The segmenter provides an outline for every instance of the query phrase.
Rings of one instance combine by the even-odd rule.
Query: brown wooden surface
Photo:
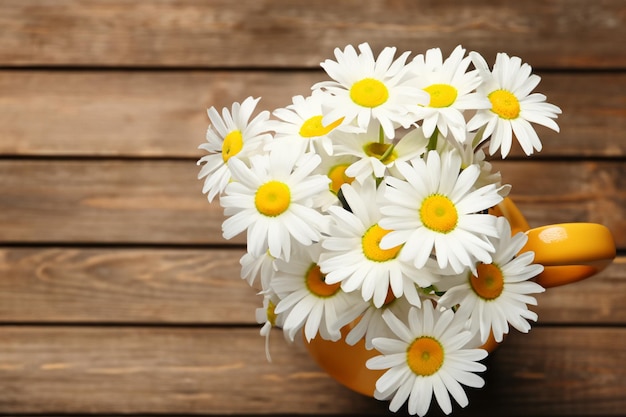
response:
[[[0,315],[7,323],[31,323],[35,322],[88,324],[109,323],[207,324],[254,325],[255,321],[253,311],[256,304],[260,305],[262,298],[239,277],[239,259],[245,250],[237,248],[217,250],[194,249],[92,248],[10,248],[0,249]],[[539,314],[541,324],[603,324],[626,325],[626,304],[623,297],[626,292],[626,258],[620,256],[613,264],[592,279],[551,290],[537,296],[539,304],[534,310]],[[595,302],[587,302],[591,294]]]
[[[328,78],[320,71],[175,71],[129,71],[41,70],[25,71],[7,70],[0,73],[0,154],[26,156],[46,155],[52,156],[160,157],[197,158],[202,154],[196,149],[204,137],[207,126],[206,112],[197,110],[214,106],[220,110],[249,96],[262,97],[260,106],[270,110],[290,104],[293,95],[306,95],[313,83]],[[626,155],[626,142],[619,139],[626,130],[626,97],[615,92],[626,91],[626,73],[551,73],[543,71],[539,90],[549,95],[550,101],[560,106],[564,112],[559,119],[561,134],[547,129],[540,129],[544,148],[536,157],[621,157]],[[522,152],[515,146],[512,153],[519,156]]]
[[[228,242],[221,237],[221,226],[224,216],[218,202],[209,203],[201,193],[202,183],[196,179],[198,168],[193,160],[102,160],[94,159],[50,160],[46,158],[37,160],[23,159],[0,160],[0,240],[11,242],[56,242],[186,244],[220,244],[245,242],[243,234]],[[620,160],[576,160],[542,161],[531,158],[521,161],[494,161],[494,166],[501,171],[505,182],[513,185],[512,195],[533,227],[553,223],[590,221],[604,224],[612,229],[618,246],[626,248],[626,165]]]
[[[0,407],[7,413],[83,413],[96,410],[101,413],[242,414],[334,414],[365,415],[388,414],[384,403],[351,392],[319,370],[309,359],[301,346],[286,344],[278,332],[272,335],[272,363],[266,363],[262,339],[254,328],[168,328],[21,327],[5,326],[0,329],[0,374],[3,386]],[[620,415],[626,406],[626,367],[626,330],[622,328],[535,328],[530,335],[513,334],[493,356],[489,364],[492,369],[485,374],[487,390],[469,392],[473,407],[462,414],[478,415]]]
[[[253,313],[261,298],[239,278],[239,259],[243,252],[243,236],[226,243],[221,237],[222,210],[202,195],[196,167],[208,122],[205,108],[227,106],[248,96],[262,96],[261,107],[270,110],[288,104],[294,94],[307,94],[311,84],[325,77],[317,64],[348,43],[370,42],[376,52],[389,45],[419,53],[438,45],[448,54],[457,43],[480,52],[492,63],[496,51],[522,56],[543,78],[538,90],[563,109],[560,134],[540,129],[545,150],[528,160],[514,147],[512,160],[493,162],[513,188],[513,196],[533,227],[549,223],[591,221],[611,228],[620,254],[609,268],[587,281],[549,290],[537,296],[539,321],[527,336],[513,332],[489,360],[484,390],[470,390],[470,406],[453,414],[480,416],[626,416],[626,108],[626,4],[623,0],[441,1],[386,0],[358,1],[220,0],[4,0],[0,2],[0,415],[159,415],[163,417],[209,415],[389,415],[386,404],[351,392],[320,371],[300,346],[288,346],[276,330],[272,336],[273,363],[267,363]]]
[[[626,6],[622,0],[536,0],[495,3],[491,0],[435,2],[369,0],[366,7],[361,1],[310,0],[305,5],[289,0],[242,0],[234,8],[231,0],[173,0],[151,1],[117,0],[82,1],[78,0],[4,0],[0,9],[0,27],[12,34],[0,43],[0,61],[10,65],[44,66],[55,65],[179,67],[315,67],[337,47],[367,41],[378,48],[394,44],[402,50],[423,51],[435,45],[449,49],[461,43],[490,57],[501,51],[525,56],[534,66],[566,68],[578,67],[619,68],[626,66],[626,61],[620,40],[626,38]]]

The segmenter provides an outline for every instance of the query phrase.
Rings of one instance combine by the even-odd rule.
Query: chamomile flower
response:
[[[259,256],[255,256],[248,252],[247,252],[240,258],[241,272],[241,278],[246,280],[250,286],[254,286],[254,285],[258,278],[260,281],[262,290],[267,290],[275,273],[275,267],[274,263],[276,258],[267,251]]]
[[[281,120],[274,121],[273,126],[275,133],[274,140],[286,139],[298,142],[304,148],[312,152],[316,151],[315,144],[319,145],[331,156],[333,152],[332,142],[328,135],[331,131],[341,124],[342,119],[336,120],[326,125],[322,124],[323,113],[321,91],[314,91],[310,97],[296,96],[292,97],[292,104],[284,108],[276,109],[272,114]]]
[[[259,100],[249,97],[241,103],[233,103],[231,110],[224,108],[221,117],[214,106],[207,110],[211,123],[206,134],[207,141],[198,147],[210,153],[202,157],[197,164],[202,166],[198,175],[198,179],[205,178],[202,192],[207,194],[208,200],[212,201],[214,197],[221,194],[231,180],[231,175],[228,165],[229,159],[235,156],[244,161],[253,153],[263,147],[266,142],[272,139],[268,132],[269,128],[269,111],[263,111],[250,121],[250,119]]]
[[[319,163],[321,159],[316,155],[299,158],[297,154],[272,151],[267,154],[251,156],[249,167],[237,158],[233,158],[229,164],[232,173],[233,181],[225,188],[225,194],[220,200],[227,218],[222,225],[224,239],[229,239],[247,229],[247,250],[254,256],[259,256],[267,252],[275,258],[289,259],[293,239],[304,245],[309,245],[320,240],[321,234],[327,226],[327,218],[313,205],[314,195],[327,190],[329,179],[322,175],[310,175]]]
[[[483,80],[477,91],[487,97],[491,103],[490,109],[478,111],[474,117],[468,122],[468,130],[474,130],[486,125],[482,138],[484,140],[491,136],[489,147],[489,153],[493,155],[499,148],[503,159],[507,156],[511,148],[513,134],[526,154],[531,155],[534,150],[540,151],[542,147],[541,142],[531,123],[537,123],[558,132],[559,128],[554,120],[561,111],[559,107],[546,102],[546,98],[543,94],[531,93],[540,81],[540,77],[531,73],[532,69],[530,65],[523,63],[519,57],[510,57],[504,53],[497,54],[495,64],[491,73],[483,57],[476,53],[470,53],[471,59],[480,73]]]
[[[321,247],[317,244],[305,247],[300,246],[290,261],[277,260],[277,273],[272,283],[272,287],[281,299],[276,306],[275,314],[285,314],[283,329],[288,338],[293,341],[297,333],[304,328],[304,334],[308,342],[318,334],[324,339],[336,341],[341,338],[339,316],[345,317],[345,312],[356,303],[363,303],[358,294],[347,294],[340,288],[340,284],[330,284],[325,281],[325,275],[321,272],[318,262]],[[345,319],[355,320],[356,316]]]
[[[493,256],[493,263],[482,263],[477,266],[477,275],[468,272],[460,277],[460,283],[449,288],[439,301],[442,306],[450,307],[461,304],[456,314],[470,318],[470,329],[476,332],[480,332],[481,342],[485,343],[492,330],[496,342],[500,342],[509,329],[509,324],[524,334],[531,329],[528,320],[537,321],[537,314],[527,309],[529,305],[536,305],[536,299],[528,294],[539,293],[546,291],[540,285],[529,280],[543,271],[543,266],[533,263],[534,252],[525,252],[516,256],[529,238],[521,231],[512,237],[509,222],[503,217],[497,217],[498,238],[491,238],[496,250]]]
[[[467,71],[471,61],[470,56],[465,56],[465,49],[458,45],[449,57],[444,60],[440,48],[429,49],[425,55],[421,54],[413,59],[411,66],[416,75],[414,79],[418,87],[423,89],[429,94],[430,100],[427,105],[419,107],[416,113],[417,118],[423,121],[421,125],[425,135],[429,137],[433,135],[436,129],[445,137],[450,132],[453,138],[462,143],[466,141],[466,122],[463,112],[469,109],[490,109],[490,103],[484,96],[477,94],[474,90],[482,82],[477,70]]]
[[[361,183],[373,176],[377,178],[383,178],[397,162],[404,161],[421,156],[425,152],[428,140],[418,127],[410,131],[398,141],[394,143],[384,139],[381,141],[377,124],[373,123],[365,133],[350,133],[337,131],[332,135],[335,142],[335,155],[355,155],[358,159],[345,170],[346,175],[354,178]]]
[[[441,156],[435,151],[430,151],[425,161],[420,158],[396,164],[396,168],[404,178],[389,176],[385,178],[386,187],[384,196],[387,203],[380,208],[383,216],[379,226],[392,231],[381,240],[381,247],[386,249],[405,244],[400,256],[402,260],[414,260],[415,268],[423,268],[433,251],[440,268],[450,267],[459,274],[466,267],[474,265],[477,259],[486,263],[492,262],[490,253],[495,249],[486,237],[498,235],[495,225],[496,216],[480,213],[503,200],[493,183],[475,190],[475,185],[480,173],[479,165],[473,165],[461,170],[461,158],[457,152],[446,152]]]
[[[270,337],[272,328],[275,327],[281,328],[284,321],[284,315],[278,314],[275,312],[275,308],[279,300],[276,294],[270,291],[268,291],[263,293],[264,297],[262,307],[255,310],[255,316],[257,323],[262,324],[260,331],[261,336],[265,337],[265,345],[266,359],[271,363],[271,358],[269,346]]]
[[[382,317],[383,312],[389,309],[396,317],[406,317],[410,309],[414,305],[408,301],[406,297],[395,298],[390,290],[387,298],[381,307],[376,307],[372,302],[356,305],[353,308],[359,308],[358,321],[353,325],[345,336],[345,342],[350,345],[354,345],[362,339],[365,339],[365,343],[366,349],[370,350],[374,348],[373,339],[379,337],[385,337],[389,338],[395,336],[388,326],[384,321]],[[340,316],[339,322],[344,322],[347,320]],[[349,311],[350,318],[355,312]]]
[[[478,389],[484,385],[484,380],[475,373],[486,370],[485,366],[478,362],[488,356],[484,349],[474,349],[467,346],[474,334],[464,328],[464,320],[449,309],[444,311],[434,309],[431,302],[425,302],[421,309],[412,307],[405,322],[388,310],[383,313],[383,318],[395,335],[395,338],[377,338],[373,340],[373,345],[382,355],[371,358],[365,364],[370,369],[388,369],[376,382],[375,399],[391,399],[389,409],[395,412],[408,400],[408,410],[411,415],[423,416],[428,412],[433,395],[444,414],[450,414],[452,410],[450,394],[461,407],[467,406],[469,402],[466,394],[461,384]]]
[[[414,268],[412,262],[398,257],[402,250],[402,245],[382,250],[379,245],[382,238],[391,231],[383,228],[378,224],[381,218],[378,203],[382,189],[377,190],[375,180],[371,178],[359,186],[343,185],[341,190],[349,209],[332,205],[328,210],[332,218],[329,237],[323,240],[322,245],[325,250],[320,257],[320,268],[326,275],[326,282],[330,284],[341,283],[341,287],[345,292],[359,291],[366,302],[372,300],[375,307],[382,307],[390,290],[396,298],[405,295],[412,304],[419,306],[421,302],[416,286],[428,287],[439,278],[427,268]]]
[[[387,138],[393,139],[395,135],[395,128],[400,125],[406,128],[415,121],[410,112],[421,104],[427,104],[429,97],[427,93],[409,83],[407,75],[408,69],[406,62],[409,52],[404,53],[394,61],[396,47],[385,47],[376,59],[367,43],[359,44],[359,54],[350,44],[343,52],[338,48],[334,50],[337,61],[327,60],[320,64],[333,81],[320,82],[311,87],[315,90],[319,89],[325,92],[324,103],[330,110],[325,114],[322,122],[325,126],[342,118],[344,125],[356,124],[362,130],[366,130],[372,120],[378,121],[382,127]]]

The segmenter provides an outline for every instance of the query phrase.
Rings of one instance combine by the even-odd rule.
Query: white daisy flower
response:
[[[534,252],[525,252],[516,257],[529,238],[521,231],[512,237],[509,222],[503,217],[498,217],[497,224],[499,238],[491,238],[496,250],[493,256],[493,262],[488,264],[482,263],[477,266],[476,276],[469,272],[460,277],[458,285],[450,286],[438,302],[443,306],[450,307],[460,304],[457,314],[470,318],[470,329],[475,332],[480,332],[481,342],[485,343],[492,330],[496,342],[501,342],[504,334],[508,334],[509,324],[521,332],[526,333],[531,327],[527,320],[537,321],[537,314],[528,310],[528,305],[537,305],[536,299],[528,295],[545,291],[540,285],[529,280],[543,271],[543,266],[533,263]]]
[[[394,177],[386,177],[385,199],[388,203],[381,207],[381,213],[385,216],[380,222],[380,227],[393,231],[382,238],[381,248],[390,248],[405,244],[400,258],[404,260],[414,260],[415,268],[423,268],[434,249],[436,259],[441,268],[451,267],[458,274],[466,267],[474,265],[477,259],[486,263],[492,262],[490,253],[495,249],[486,236],[496,236],[495,216],[481,212],[499,203],[502,199],[493,183],[477,189],[474,187],[480,173],[479,165],[473,165],[461,170],[461,159],[457,152],[447,152],[441,156],[435,151],[429,151],[426,162],[422,159],[414,159],[410,163],[399,163],[395,166],[405,179]]]
[[[388,310],[383,313],[383,318],[396,337],[392,338],[377,338],[373,340],[374,347],[383,354],[370,359],[365,364],[370,369],[388,369],[376,382],[375,399],[391,399],[389,409],[395,412],[408,400],[408,410],[411,415],[423,416],[428,412],[433,394],[444,414],[450,414],[452,410],[450,394],[461,407],[467,406],[469,402],[466,394],[461,384],[475,388],[481,388],[485,381],[475,373],[485,371],[486,367],[478,362],[487,356],[486,350],[466,347],[474,335],[469,331],[464,329],[464,321],[450,310],[443,311],[434,309],[431,302],[425,302],[421,309],[413,308],[409,311],[407,324]]]
[[[292,98],[292,104],[284,108],[276,109],[272,114],[281,120],[274,121],[272,126],[275,133],[275,139],[286,139],[294,141],[304,148],[312,152],[316,151],[315,145],[320,145],[331,156],[333,152],[332,142],[328,135],[331,131],[341,124],[342,119],[338,119],[326,125],[322,124],[323,113],[322,104],[322,95],[321,91],[314,91],[310,97],[296,96]]]
[[[350,133],[338,131],[334,132],[333,137],[335,144],[335,155],[351,155],[360,158],[345,170],[345,174],[361,183],[372,176],[379,178],[383,178],[398,161],[406,161],[421,156],[425,151],[429,140],[422,133],[421,129],[417,128],[410,131],[396,143],[380,138],[377,124],[372,124],[365,133]]]
[[[394,335],[382,318],[382,313],[388,309],[392,311],[395,316],[400,317],[406,317],[410,309],[414,305],[408,301],[406,297],[396,298],[390,290],[382,306],[377,307],[371,302],[355,305],[353,309],[359,309],[358,320],[355,324],[351,326],[350,330],[345,336],[345,342],[350,345],[354,345],[364,338],[366,349],[370,350],[374,348],[373,339],[379,337],[393,337]],[[339,317],[339,323],[347,321],[343,317]],[[354,316],[354,311],[349,311],[350,317]]]
[[[448,136],[448,130],[457,141],[462,143],[466,141],[466,121],[463,114],[464,110],[487,109],[491,107],[489,100],[473,91],[482,82],[477,70],[467,71],[471,61],[470,56],[465,56],[465,49],[458,45],[449,57],[444,60],[440,48],[429,49],[425,55],[420,54],[413,59],[411,66],[416,75],[416,86],[425,90],[430,95],[430,100],[427,105],[419,107],[416,113],[417,118],[422,121],[422,126],[425,136],[430,137],[438,130],[444,137]]]
[[[222,109],[222,117],[214,107],[207,110],[211,123],[206,134],[207,141],[198,147],[210,153],[202,157],[197,164],[202,166],[198,175],[198,180],[206,177],[202,190],[211,202],[215,196],[222,194],[231,179],[231,175],[228,165],[230,158],[234,156],[244,161],[251,155],[263,147],[265,143],[271,139],[268,111],[260,112],[252,121],[250,118],[260,98],[254,99],[250,96],[241,103],[233,103],[231,111],[226,108]]]
[[[359,54],[350,44],[343,52],[338,48],[334,49],[337,61],[327,60],[320,64],[334,81],[320,82],[311,87],[315,90],[319,89],[327,93],[324,98],[326,106],[331,109],[323,118],[323,124],[326,125],[343,118],[344,124],[356,124],[361,130],[366,130],[372,119],[377,120],[383,128],[385,136],[392,139],[395,135],[395,128],[399,125],[407,127],[416,120],[410,113],[419,105],[428,103],[429,97],[424,91],[411,85],[408,81],[406,61],[410,52],[406,52],[394,61],[396,48],[385,47],[376,60],[368,43],[364,43],[359,46]]]
[[[246,280],[250,286],[254,286],[258,278],[260,281],[262,290],[267,290],[275,273],[275,267],[274,263],[276,259],[267,251],[259,256],[255,256],[248,252],[245,253],[240,259],[241,270],[240,272],[241,278]]]
[[[376,307],[382,307],[390,289],[395,297],[406,296],[411,303],[419,307],[421,303],[416,285],[427,287],[438,280],[437,276],[427,268],[414,268],[411,261],[398,257],[402,250],[402,245],[382,250],[379,245],[382,238],[391,231],[383,228],[378,223],[381,218],[378,203],[382,189],[377,191],[375,180],[371,178],[359,186],[345,185],[340,189],[349,208],[334,206],[327,209],[333,220],[330,226],[330,236],[323,240],[322,245],[325,250],[320,257],[320,267],[326,275],[327,284],[340,283],[345,292],[359,291],[366,302],[372,300]]]
[[[276,294],[269,292],[264,293],[263,305],[261,308],[257,308],[255,312],[255,316],[257,323],[262,324],[259,334],[265,338],[265,345],[266,359],[271,362],[271,358],[269,346],[270,337],[272,328],[275,327],[282,328],[284,320],[284,315],[278,314],[275,311],[275,307],[279,300]]]
[[[296,251],[289,263],[282,260],[277,260],[277,273],[272,283],[272,287],[281,299],[275,309],[276,314],[284,314],[285,318],[283,329],[286,335],[293,341],[297,333],[304,328],[304,334],[308,342],[318,334],[324,339],[335,341],[341,339],[339,316],[345,317],[345,312],[356,303],[363,303],[358,294],[347,294],[340,288],[340,284],[328,284],[318,264],[320,245],[316,244],[308,247],[299,247],[303,250]]]
[[[479,111],[468,123],[468,130],[475,130],[486,125],[482,138],[484,140],[491,136],[489,148],[489,152],[492,156],[499,148],[503,159],[507,156],[511,148],[513,134],[527,155],[531,155],[534,150],[540,151],[542,147],[541,142],[531,123],[537,123],[558,132],[559,128],[555,120],[562,111],[559,107],[546,102],[546,98],[543,94],[531,93],[540,81],[540,77],[531,73],[532,69],[530,65],[523,63],[519,57],[510,57],[504,53],[497,54],[496,61],[491,73],[487,64],[481,55],[473,52],[470,55],[484,82],[478,87],[478,92],[488,97],[491,103],[490,109]]]
[[[250,168],[237,158],[232,158],[229,164],[232,173],[233,181],[225,188],[225,194],[220,200],[227,218],[222,225],[224,239],[229,239],[246,230],[248,251],[254,256],[260,256],[268,251],[271,256],[288,260],[290,255],[292,238],[301,244],[306,245],[319,241],[322,231],[326,230],[328,220],[313,204],[314,196],[327,190],[329,179],[321,175],[310,175],[320,162],[320,157],[316,155],[306,155],[298,161],[297,154],[271,151],[267,154],[250,157]]]

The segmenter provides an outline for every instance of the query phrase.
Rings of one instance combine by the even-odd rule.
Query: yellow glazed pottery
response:
[[[551,225],[530,229],[527,221],[511,199],[507,198],[491,210],[492,214],[506,217],[511,225],[512,233],[525,232],[528,236],[528,242],[520,252],[534,251],[535,255],[534,262],[544,266],[544,271],[534,280],[546,288],[558,286],[578,281],[589,277],[603,270],[616,256],[615,242],[609,230],[603,225],[592,223],[568,223]],[[370,358],[380,354],[375,350],[367,350],[363,338],[353,347],[344,342],[345,336],[351,329],[351,324],[342,329],[343,338],[336,342],[328,341],[317,337],[305,344],[311,356],[323,370],[340,383],[355,391],[373,397],[376,380],[386,371],[366,369],[365,362]],[[497,347],[497,343],[492,338],[482,347],[491,353]]]

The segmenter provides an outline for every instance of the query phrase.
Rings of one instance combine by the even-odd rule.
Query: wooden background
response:
[[[251,95],[262,96],[261,106],[269,110],[289,104],[293,95],[306,94],[311,84],[325,78],[318,65],[338,47],[368,41],[377,52],[389,45],[419,53],[438,45],[447,55],[458,44],[482,53],[491,64],[499,50],[523,57],[543,79],[538,90],[563,109],[560,134],[542,130],[544,151],[533,158],[521,158],[519,148],[504,162],[496,162],[533,227],[549,223],[588,221],[601,223],[612,229],[619,251],[614,265],[588,281],[551,290],[539,297],[539,322],[528,335],[513,333],[489,361],[485,390],[470,390],[470,407],[453,410],[460,415],[626,416],[626,46],[626,4],[623,0],[431,1],[427,0],[309,1],[275,0],[0,0],[0,415],[128,415],[387,414],[387,404],[351,392],[322,373],[299,346],[288,347],[277,332],[272,339],[273,363],[267,363],[253,312],[261,300],[239,279],[238,260],[243,252],[241,238],[227,243],[221,237],[222,210],[203,197],[195,163],[208,125],[205,109],[213,105],[220,108]]]

